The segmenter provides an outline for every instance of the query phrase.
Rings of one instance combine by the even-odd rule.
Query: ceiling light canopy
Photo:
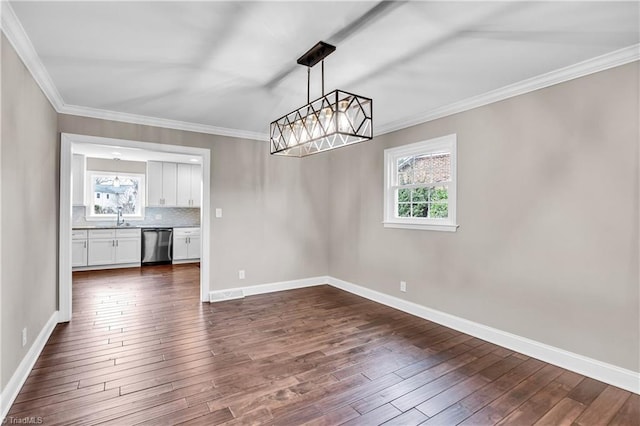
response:
[[[298,64],[307,66],[308,81],[307,88],[307,104],[272,122],[270,126],[270,136],[271,154],[288,156],[301,157],[371,139],[373,135],[372,114],[372,99],[361,96],[341,90],[336,90],[324,94],[324,58],[335,50],[335,46],[320,41],[296,61]],[[322,63],[322,96],[310,102],[310,68],[320,62]]]

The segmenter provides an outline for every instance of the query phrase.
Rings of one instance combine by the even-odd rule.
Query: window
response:
[[[98,219],[102,220],[109,219],[115,219],[119,208],[121,208],[123,217],[131,219],[144,219],[144,175],[138,174],[126,174],[106,172],[88,172],[89,185],[87,185],[90,192],[89,197],[90,203],[87,209],[87,219]]]
[[[384,210],[384,227],[450,231],[455,231],[457,227],[456,220],[456,134],[384,150],[385,171]]]

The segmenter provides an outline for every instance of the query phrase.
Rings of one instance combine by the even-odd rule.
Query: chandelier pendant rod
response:
[[[308,67],[307,70],[308,71],[307,74],[307,104],[310,104],[310,77],[311,67]]]
[[[322,96],[326,95],[325,94],[324,83],[324,58],[321,63],[321,70],[322,88]]]

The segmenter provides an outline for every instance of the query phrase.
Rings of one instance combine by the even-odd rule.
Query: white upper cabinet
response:
[[[191,165],[187,164],[177,164],[177,205],[182,207],[186,207],[190,206],[191,198],[190,190],[191,180]]]
[[[149,161],[147,164],[147,206],[162,206],[162,163]]]
[[[163,177],[162,181],[163,189],[163,194],[164,206],[177,206],[177,163],[162,163]]]
[[[197,164],[195,165],[191,165],[191,207],[200,207],[201,203],[202,171],[202,166]]]
[[[155,207],[175,207],[177,200],[177,164],[173,163],[149,161],[147,164],[147,205]]]
[[[75,206],[80,206],[85,205],[85,178],[86,160],[84,155],[77,154],[73,154],[72,165],[72,204]]]
[[[181,164],[177,164],[177,206],[182,207],[200,207],[201,165]]]

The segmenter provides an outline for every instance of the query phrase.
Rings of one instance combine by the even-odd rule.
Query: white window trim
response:
[[[455,133],[445,136],[393,148],[385,149],[384,154],[384,212],[383,225],[387,228],[398,228],[455,232],[459,226],[456,221],[457,199],[457,137]],[[397,159],[403,157],[441,151],[448,150],[451,154],[451,181],[448,185],[448,211],[449,217],[445,219],[421,218],[401,218],[395,217],[396,205],[395,193],[393,189],[397,175]]]
[[[93,180],[94,176],[130,176],[140,179],[139,197],[140,203],[140,214],[122,214],[123,219],[132,220],[130,221],[144,220],[145,216],[145,202],[146,198],[145,193],[145,175],[140,173],[100,171],[96,170],[89,170],[86,175],[86,200],[91,200],[86,204],[85,221],[104,221],[117,219],[117,214],[107,214],[97,215],[93,214],[93,195],[94,197]]]

